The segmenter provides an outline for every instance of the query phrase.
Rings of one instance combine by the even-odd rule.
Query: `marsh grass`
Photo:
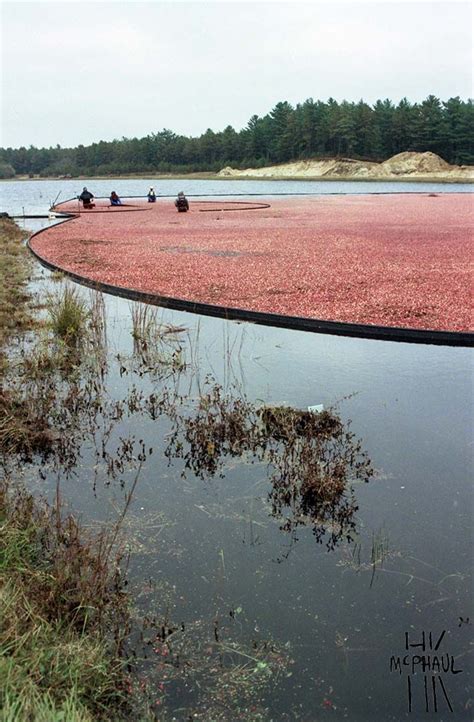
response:
[[[56,294],[49,294],[47,301],[47,309],[50,327],[54,335],[65,343],[71,346],[77,346],[86,333],[86,325],[90,315],[86,302],[80,295],[78,291],[69,285],[65,283]]]
[[[388,535],[385,529],[382,527],[372,534],[371,562],[372,572],[370,584],[370,588],[373,585],[377,568],[381,568],[387,558],[389,558],[391,554],[390,544]]]
[[[184,353],[184,346],[179,337],[187,330],[183,327],[166,324],[161,321],[158,314],[158,309],[142,303],[135,303],[130,306],[132,324],[133,354],[143,370],[150,372],[157,376],[162,376],[169,371],[173,373],[179,373],[185,370],[187,366]]]
[[[57,720],[121,719],[129,713],[127,696],[124,692],[125,662],[121,655],[121,646],[128,627],[128,600],[124,591],[120,569],[121,553],[116,547],[112,555],[108,532],[101,532],[94,538],[86,534],[73,516],[64,514],[59,499],[53,509],[10,481],[0,482],[0,677],[2,681],[0,696],[1,719],[20,722],[32,719]]]
[[[383,526],[371,532],[370,543],[370,552],[368,551],[369,547],[368,538],[364,542],[359,538],[356,539],[351,549],[345,547],[342,557],[338,563],[338,565],[354,571],[357,573],[370,573],[370,579],[369,586],[371,589],[376,580],[378,572],[385,571],[390,571],[383,569],[387,562],[403,556],[400,550],[395,548],[389,537],[388,533]],[[419,578],[414,575],[407,574],[406,576],[412,579]]]
[[[29,297],[27,285],[31,272],[31,258],[24,244],[24,240],[27,234],[16,225],[13,220],[1,217],[0,222],[0,372],[5,363],[3,347],[13,334],[24,331],[33,325],[33,316],[27,304]]]
[[[77,698],[76,690],[72,689],[62,702],[58,703],[54,700],[49,692],[39,693],[35,686],[24,686],[22,698],[7,692],[0,718],[1,722],[20,722],[33,720],[37,722],[93,722],[93,718]]]
[[[109,424],[109,434],[133,400],[116,401],[107,397],[104,384],[107,368],[105,306],[101,294],[92,294],[89,306],[69,287],[62,287],[48,300],[49,324],[37,325],[31,338],[8,349],[0,398],[0,447],[3,477],[0,483],[0,720],[19,722],[37,720],[64,722],[119,719],[150,719],[130,680],[130,661],[122,654],[123,643],[129,631],[129,600],[122,581],[122,551],[120,530],[139,475],[145,452],[137,454],[140,458],[133,484],[117,522],[93,535],[82,528],[73,516],[65,514],[61,504],[59,478],[75,466],[82,441],[87,436],[93,438],[100,426]],[[27,462],[49,459],[59,475],[54,508],[10,482],[12,469],[18,470]],[[122,439],[116,452],[107,448],[108,437],[102,440],[101,450],[114,474],[123,472],[135,459],[135,440]]]

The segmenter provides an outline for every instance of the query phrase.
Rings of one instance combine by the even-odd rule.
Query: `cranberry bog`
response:
[[[42,260],[85,281],[113,286],[158,299],[223,309],[238,315],[238,310],[258,314],[380,327],[457,332],[472,331],[470,284],[472,265],[470,258],[474,209],[471,194],[402,194],[323,196],[311,198],[271,199],[265,202],[191,200],[189,213],[176,213],[172,199],[161,199],[154,205],[135,199],[125,200],[125,206],[111,208],[106,200],[98,201],[92,210],[79,209],[76,200],[58,205],[57,210],[78,214],[72,221],[50,228],[30,240],[31,248]]]
[[[19,472],[33,491],[54,501],[59,487],[69,508],[92,528],[120,520],[128,555],[127,586],[137,618],[145,615],[151,624],[129,642],[141,665],[131,681],[146,693],[156,720],[337,720],[394,722],[404,719],[472,719],[472,444],[472,348],[349,337],[248,323],[152,305],[92,290],[38,264],[32,285],[40,307],[59,303],[65,288],[73,288],[90,310],[90,341],[47,381],[46,345],[28,374],[13,372],[7,387],[21,390],[33,410],[58,396],[49,418],[60,424],[49,437],[57,445],[47,457],[20,461]],[[87,280],[192,300],[201,288],[200,301],[280,313],[293,294],[263,293],[296,276],[323,288],[306,245],[316,242],[319,230],[333,240],[326,257],[319,246],[319,265],[337,276],[332,254],[356,261],[361,284],[404,260],[406,289],[416,273],[439,281],[438,309],[447,304],[444,287],[464,283],[470,198],[433,190],[437,195],[356,196],[253,201],[271,207],[246,209],[239,203],[191,201],[191,212],[178,215],[171,197],[150,205],[133,198],[124,200],[137,208],[108,209],[102,200],[93,211],[34,235],[30,245],[49,263]],[[17,348],[20,365],[35,346],[31,334]],[[253,287],[246,275],[253,273],[267,279],[260,288]],[[361,254],[354,240],[366,238],[366,254]],[[272,265],[271,248],[285,266]],[[440,329],[471,329],[469,322]],[[245,306],[245,294],[259,303]],[[77,212],[77,202],[61,208]],[[424,271],[414,257],[426,259]],[[306,295],[295,287],[300,302]]]

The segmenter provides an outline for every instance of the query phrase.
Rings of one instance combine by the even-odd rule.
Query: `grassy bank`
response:
[[[120,719],[129,714],[125,691],[125,668],[117,647],[121,636],[122,626],[127,617],[127,601],[120,588],[120,578],[107,553],[109,549],[106,538],[88,539],[72,516],[62,516],[60,506],[53,509],[7,481],[0,483],[0,677],[2,684],[0,691],[0,719],[6,722],[29,720],[84,722],[91,720]]]
[[[128,599],[123,590],[120,572],[120,554],[117,550],[115,531],[101,532],[94,537],[87,534],[73,516],[64,514],[58,490],[55,507],[35,498],[17,483],[18,467],[7,468],[9,455],[31,450],[31,443],[41,437],[43,447],[48,438],[48,414],[45,414],[43,434],[39,434],[39,414],[48,384],[48,365],[42,369],[46,385],[31,405],[37,408],[38,419],[32,423],[25,401],[10,390],[0,390],[0,448],[3,460],[0,487],[0,716],[1,722],[45,721],[89,722],[93,720],[134,719],[132,698],[121,647],[128,630]],[[0,353],[2,375],[11,374],[10,364],[15,364],[15,353],[9,344],[34,324],[34,314],[27,286],[32,270],[32,260],[23,242],[25,234],[10,219],[0,219]],[[40,368],[41,360],[36,353],[33,360]],[[65,338],[70,342],[71,332],[68,325]]]
[[[26,288],[31,272],[31,258],[24,245],[23,241],[26,236],[26,232],[21,230],[11,219],[1,218],[0,223],[0,362],[1,360],[1,349],[14,332],[26,330],[32,324],[33,318],[27,302],[28,298]]]

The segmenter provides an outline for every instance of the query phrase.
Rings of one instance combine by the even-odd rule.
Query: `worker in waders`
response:
[[[175,201],[175,205],[179,213],[180,212],[187,212],[189,209],[189,204],[183,192],[179,192],[178,195],[177,199]]]
[[[95,207],[95,204],[91,203],[94,198],[93,194],[88,191],[86,187],[84,187],[82,193],[78,196],[78,200],[82,201],[83,202],[83,206],[85,209],[89,209]]]

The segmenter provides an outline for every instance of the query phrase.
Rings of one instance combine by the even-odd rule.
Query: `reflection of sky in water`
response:
[[[195,395],[209,373],[225,390],[240,389],[249,401],[304,409],[313,404],[337,405],[342,420],[352,419],[351,427],[378,471],[378,479],[354,487],[358,505],[356,543],[330,552],[316,543],[310,529],[298,528],[294,544],[269,513],[266,464],[226,458],[223,478],[199,479],[188,471],[183,479],[183,461],[163,458],[171,427],[167,419],[122,421],[113,432],[112,441],[131,433],[155,450],[143,467],[126,526],[133,550],[129,571],[135,588],[165,579],[173,586],[173,619],[189,623],[199,617],[228,619],[229,610],[241,608],[238,630],[247,639],[272,639],[283,645],[289,642],[294,663],[290,675],[279,679],[267,702],[275,719],[322,719],[330,713],[333,719],[398,720],[406,713],[406,677],[390,673],[390,656],[404,654],[405,632],[448,632],[442,651],[457,655],[463,674],[443,677],[457,719],[469,719],[468,701],[469,634],[473,626],[458,623],[470,615],[472,532],[471,448],[466,434],[472,423],[471,351],[467,349],[384,342],[302,333],[159,310],[164,322],[187,327],[185,357],[194,361],[194,374],[184,373],[179,380],[179,393]],[[63,480],[63,491],[72,508],[80,511],[85,519],[114,518],[124,503],[125,492],[116,481],[106,487],[102,476],[93,495],[90,466],[95,459],[90,444],[85,444],[77,476]],[[120,376],[114,356],[132,353],[130,302],[107,296],[111,393],[118,398],[125,396],[131,376]],[[372,565],[373,542],[387,537],[384,564]],[[148,376],[132,380],[147,393],[161,385]],[[422,682],[420,673],[414,680],[414,692]],[[439,713],[446,713],[446,705],[439,700]],[[134,473],[125,474],[127,490]]]
[[[269,195],[281,193],[362,193],[389,192],[472,192],[472,184],[447,184],[402,182],[390,183],[343,181],[270,181],[228,180],[204,181],[192,179],[158,180],[151,178],[135,179],[102,179],[58,180],[4,181],[0,183],[0,210],[15,213],[46,213],[53,200],[59,202],[75,197],[81,193],[84,185],[97,196],[109,197],[111,191],[115,190],[120,196],[133,195],[146,196],[151,183],[154,187],[157,195],[175,195],[183,189],[187,195],[200,194],[227,194],[263,193]]]

